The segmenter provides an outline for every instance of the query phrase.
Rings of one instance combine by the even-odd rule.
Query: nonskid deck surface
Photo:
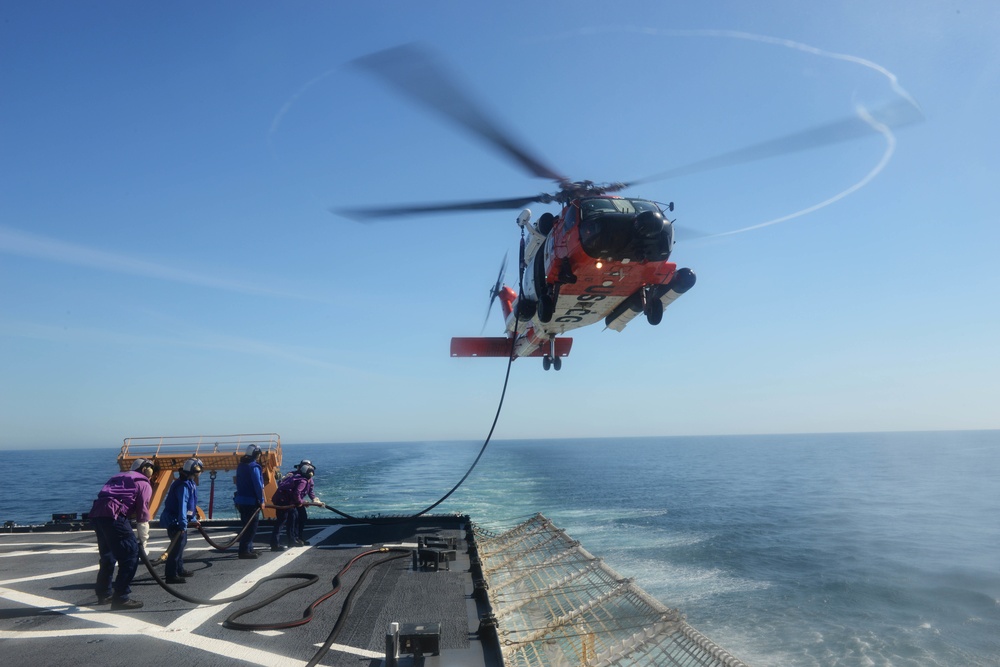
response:
[[[109,605],[97,606],[94,586],[97,570],[96,538],[91,530],[68,532],[0,533],[0,643],[6,665],[110,665],[302,665],[311,659],[330,634],[347,595],[368,565],[388,554],[365,556],[342,577],[342,591],[320,604],[311,623],[283,630],[242,631],[224,628],[221,623],[235,611],[259,602],[296,581],[287,579],[268,582],[244,600],[208,607],[179,600],[160,587],[141,563],[133,585],[132,597],[145,603],[141,610],[112,613]],[[257,560],[238,559],[235,546],[225,553],[216,552],[192,529],[185,555],[185,566],[195,574],[177,589],[192,597],[208,599],[234,596],[272,574],[311,573],[320,576],[316,584],[294,591],[259,610],[239,618],[239,622],[264,624],[301,619],[308,605],[332,590],[334,577],[352,558],[379,545],[415,544],[419,537],[457,538],[456,560],[436,570],[415,567],[409,556],[376,566],[358,589],[350,615],[331,651],[319,662],[323,665],[373,666],[384,663],[386,634],[391,623],[441,624],[440,656],[425,656],[425,665],[497,665],[475,635],[479,622],[467,552],[467,517],[431,516],[392,525],[350,525],[333,521],[307,525],[308,546],[273,553],[268,548],[270,528],[262,525],[254,545],[261,554]],[[165,530],[153,528],[148,549],[151,557],[157,557],[167,546]],[[210,528],[217,542],[227,542],[237,528]]]

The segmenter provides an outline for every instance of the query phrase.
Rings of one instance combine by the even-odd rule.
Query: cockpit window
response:
[[[652,201],[638,199],[594,197],[581,199],[579,205],[582,215],[579,225],[579,236],[582,247],[589,256],[594,258],[639,261],[667,261],[672,245],[672,226],[663,214],[663,207]],[[657,214],[650,218],[649,213]]]
[[[632,214],[647,211],[660,211],[659,207],[653,202],[645,200],[621,198],[593,198],[581,200],[581,207],[584,221],[598,215],[609,213],[623,213]]]

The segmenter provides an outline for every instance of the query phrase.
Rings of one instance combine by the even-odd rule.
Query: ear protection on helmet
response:
[[[183,471],[191,475],[197,474],[202,472],[204,468],[201,460],[196,458],[189,458],[183,465]]]
[[[130,470],[142,473],[144,468],[150,468],[150,476],[155,468],[155,463],[150,459],[140,458],[133,462]]]
[[[298,470],[299,474],[304,477],[308,478],[312,478],[315,473],[315,467],[309,463],[299,464]]]

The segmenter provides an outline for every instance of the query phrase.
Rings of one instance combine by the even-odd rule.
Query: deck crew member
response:
[[[261,510],[264,506],[264,484],[261,465],[258,461],[262,453],[261,448],[255,444],[250,444],[247,448],[236,471],[236,489],[234,500],[244,526],[239,543],[239,559],[253,559],[258,558],[258,554],[254,551],[253,542],[257,529]]]
[[[200,524],[196,517],[197,505],[197,486],[203,467],[201,460],[191,457],[183,465],[178,477],[171,485],[164,502],[164,508],[160,516],[160,526],[166,528],[171,543],[165,564],[166,583],[171,584],[186,584],[186,577],[192,576],[193,572],[184,569],[183,555],[187,540],[187,526],[198,528]]]
[[[298,540],[304,543],[304,531],[307,515],[306,504],[304,503],[297,508],[297,528],[296,532]],[[307,480],[306,493],[312,503],[318,503],[319,499],[315,492],[314,485],[314,478],[310,475]],[[295,467],[296,473],[304,466],[312,466],[311,461],[303,458]]]
[[[88,516],[97,536],[100,564],[95,589],[99,604],[111,603],[111,610],[134,610],[144,606],[141,601],[130,598],[130,584],[137,570],[139,558],[139,544],[129,522],[130,515],[136,519],[143,546],[148,535],[149,506],[152,495],[152,488],[149,480],[154,470],[153,460],[139,458],[133,464],[130,471],[119,473],[110,478],[99,493]],[[117,562],[118,574],[112,587],[112,577]]]
[[[283,551],[289,547],[280,544],[280,534],[282,527],[286,528],[289,545],[303,546],[304,542],[297,537],[298,510],[303,504],[307,491],[308,483],[315,474],[315,467],[310,464],[302,463],[295,472],[282,479],[272,498],[272,503],[276,508],[276,519],[271,538],[271,551]]]

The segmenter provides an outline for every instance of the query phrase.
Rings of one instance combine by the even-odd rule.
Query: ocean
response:
[[[680,609],[694,627],[752,666],[959,666],[1000,665],[1000,431],[797,435],[513,441],[492,442],[468,481],[434,511],[467,513],[484,528],[501,531],[540,511],[611,566],[665,604]],[[283,446],[285,469],[305,457],[317,464],[317,490],[324,502],[351,514],[404,514],[419,511],[436,501],[463,476],[482,443],[420,442],[412,443]],[[6,470],[0,490],[0,521],[43,523],[55,512],[86,512],[103,482],[114,472],[117,449],[2,451]],[[213,516],[234,517],[231,478],[223,472],[216,481]],[[199,489],[201,507],[207,508],[211,483],[204,474]]]

